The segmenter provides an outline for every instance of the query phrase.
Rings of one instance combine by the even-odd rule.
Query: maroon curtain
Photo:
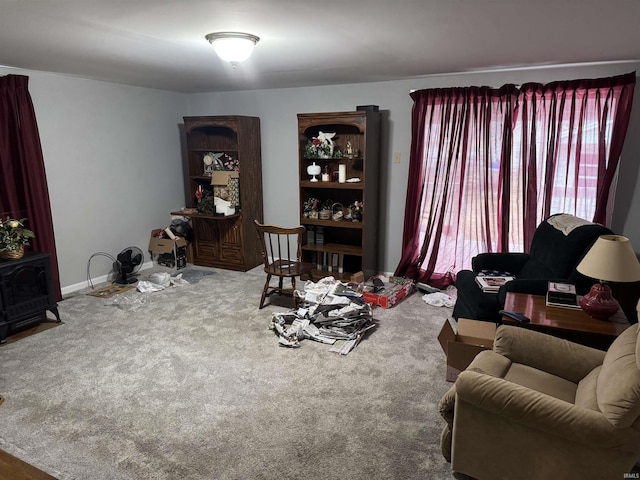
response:
[[[515,86],[507,85],[500,89],[481,87],[424,90],[413,92],[414,105],[412,113],[413,124],[408,189],[406,200],[402,257],[395,274],[423,281],[429,280],[433,286],[443,286],[452,283],[455,269],[466,260],[470,261],[476,250],[460,239],[459,231],[471,232],[492,250],[501,248],[503,241],[502,225],[498,220],[502,215],[503,206],[495,201],[503,184],[501,177],[500,160],[505,154],[503,145],[510,143],[510,117],[515,99]]]
[[[599,180],[598,186],[596,212],[594,216],[594,221],[609,224],[610,216],[606,210],[611,189],[624,144],[632,109],[636,78],[635,72],[624,76],[611,78],[609,85],[600,88],[606,88],[606,97],[607,109],[611,108],[610,104],[615,100],[612,129],[609,150],[600,150],[599,163],[600,171],[598,176]],[[600,137],[605,133],[604,129],[599,132]]]
[[[519,103],[514,114],[518,133],[514,154],[522,163],[522,170],[514,180],[522,190],[520,207],[522,208],[524,245],[528,247],[539,222],[553,213],[570,213],[601,224],[609,225],[612,212],[608,211],[610,194],[627,130],[631,111],[636,78],[634,73],[614,77],[556,82],[547,84],[527,83],[520,88]]]
[[[415,278],[420,264],[417,257],[419,250],[419,231],[417,227],[421,224],[421,212],[422,198],[424,191],[424,174],[425,162],[420,160],[425,158],[424,152],[426,131],[431,125],[430,119],[427,115],[427,108],[429,104],[429,91],[418,91],[410,93],[415,103],[412,110],[412,136],[409,167],[406,203],[405,208],[402,248],[403,254],[395,274],[401,274],[411,278]]]
[[[481,252],[510,251],[528,251],[532,235],[539,223],[550,214],[564,212],[604,224],[608,224],[607,206],[629,120],[635,83],[635,73],[610,78],[556,82],[545,85],[532,83],[521,86],[506,85],[498,89],[479,87],[421,90],[412,93],[412,140],[401,259],[395,273],[442,288],[455,281],[455,271],[471,267],[471,258]]]
[[[61,297],[58,265],[46,174],[34,108],[28,89],[28,77],[17,75],[0,76],[0,163],[2,175],[0,175],[0,214],[5,219],[7,215],[13,218],[28,218],[27,227],[34,231],[36,237],[31,240],[29,250],[50,253],[54,291],[58,301]]]

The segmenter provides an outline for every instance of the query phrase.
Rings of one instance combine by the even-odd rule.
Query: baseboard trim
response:
[[[89,280],[62,287],[61,290],[62,295],[67,295],[90,287]],[[111,273],[90,279],[94,286],[107,282]],[[155,265],[151,260],[142,264],[140,271],[146,270],[151,268]]]

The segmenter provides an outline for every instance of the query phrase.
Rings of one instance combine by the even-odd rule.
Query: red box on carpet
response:
[[[402,277],[390,277],[389,282],[384,285],[383,289],[373,293],[373,287],[365,286],[365,291],[363,292],[363,296],[366,302],[375,306],[379,306],[386,309],[390,308],[406,297],[413,293],[415,286],[413,281]]]

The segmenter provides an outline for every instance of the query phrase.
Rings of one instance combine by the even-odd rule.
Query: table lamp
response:
[[[606,320],[618,310],[619,304],[612,296],[610,287],[603,282],[635,282],[640,280],[640,264],[628,238],[617,235],[602,235],[596,241],[578,265],[576,270],[586,276],[596,279],[600,282],[594,284],[589,293],[580,300],[581,309],[590,316],[597,319]]]

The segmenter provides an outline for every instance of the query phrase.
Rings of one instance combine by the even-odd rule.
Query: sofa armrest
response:
[[[640,431],[630,428],[617,429],[598,411],[583,408],[503,379],[469,370],[460,373],[455,385],[458,399],[511,422],[552,435],[560,436],[570,442],[587,445],[591,448],[596,447],[625,450],[625,445],[631,445],[635,451],[640,438]],[[456,401],[456,409],[460,407],[460,401]]]
[[[482,270],[496,270],[510,273],[516,276],[519,274],[523,266],[529,259],[529,255],[525,253],[481,253],[472,258],[472,270],[475,272],[479,272]]]
[[[497,329],[493,347],[493,351],[506,357],[513,362],[523,364],[563,378],[572,382],[577,383],[595,368],[603,363],[605,352],[539,332],[516,326],[502,325]]]

